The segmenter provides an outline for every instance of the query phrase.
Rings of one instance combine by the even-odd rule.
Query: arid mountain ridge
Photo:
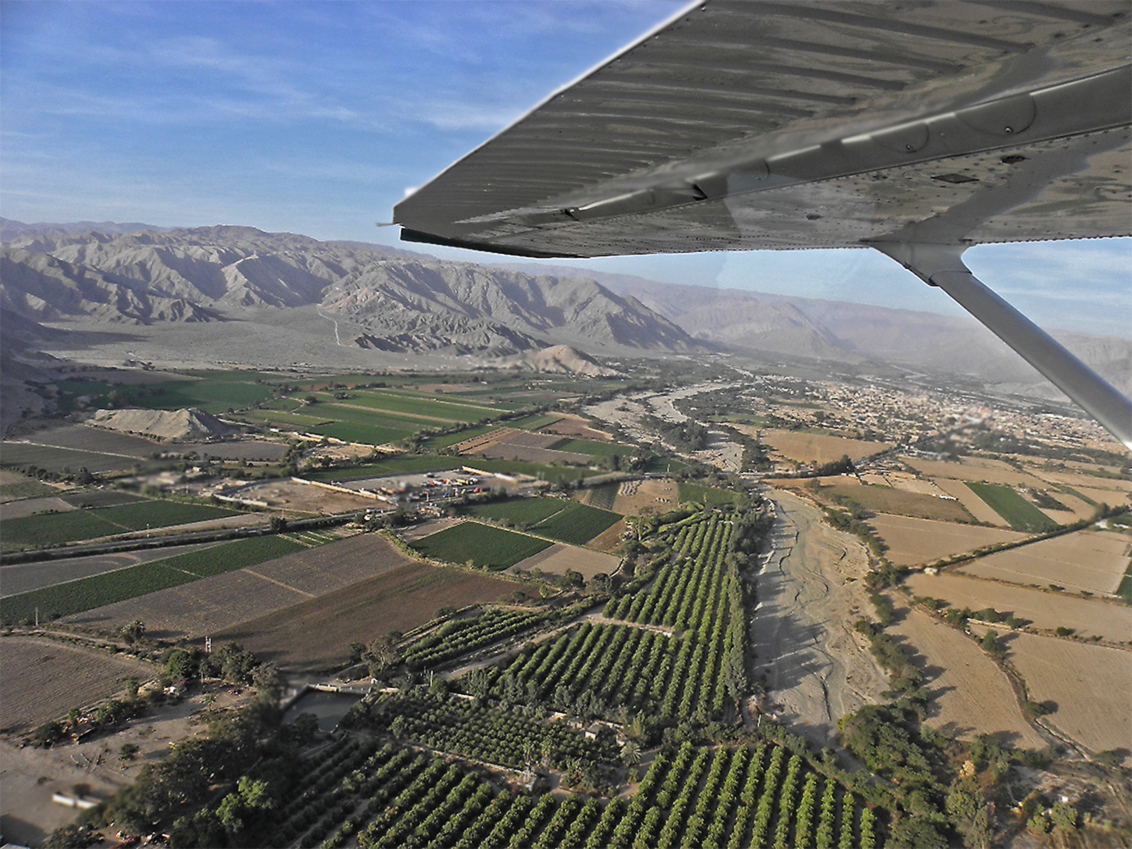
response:
[[[469,263],[448,262],[349,243],[324,242],[291,234],[271,234],[245,227],[212,227],[160,232],[148,231],[121,234],[49,232],[25,235],[6,243],[0,257],[3,308],[32,321],[52,323],[91,317],[105,321],[138,323],[223,321],[235,310],[316,307],[324,318],[349,320],[352,328],[348,343],[355,347],[400,352],[443,351],[492,357],[537,350],[562,341],[607,353],[702,350],[703,346],[679,328],[632,299],[620,297],[594,282],[501,271]]]
[[[529,355],[560,343],[597,356],[650,355],[732,350],[763,358],[783,356],[861,365],[882,364],[917,370],[972,375],[1019,393],[1058,397],[1040,376],[973,320],[912,311],[698,286],[674,285],[572,267],[529,263],[494,266],[439,260],[424,254],[355,242],[322,242],[309,237],[234,226],[165,230],[138,224],[26,224],[0,219],[0,303],[6,328],[17,327],[24,343],[42,327],[44,348],[55,350],[45,337],[74,323],[185,328],[168,336],[184,339],[187,326],[240,321],[242,335],[263,324],[317,332],[316,347],[325,347],[326,361],[354,365],[375,354],[474,356],[478,363],[502,358],[536,363]],[[1057,332],[1056,337],[1125,392],[1132,390],[1132,340]],[[308,343],[302,352],[309,358],[320,356]]]

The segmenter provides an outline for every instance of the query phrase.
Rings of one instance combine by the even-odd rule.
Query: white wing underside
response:
[[[959,244],[1132,235],[1130,164],[1132,9],[1126,0],[1013,2],[944,0],[806,0],[802,2],[711,0],[696,5],[546,101],[397,205],[394,215],[406,238],[523,255],[593,256],[722,250],[854,247],[924,235],[932,241]]]
[[[709,0],[695,5],[545,102],[400,203],[394,211],[403,238],[527,256],[597,256],[730,250],[876,247],[956,300],[1132,449],[1132,403],[974,277],[960,257],[973,244],[1132,235],[1132,4],[1123,0]]]

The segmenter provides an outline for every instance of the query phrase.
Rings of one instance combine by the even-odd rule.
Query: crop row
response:
[[[446,623],[430,634],[414,642],[404,653],[403,659],[406,664],[416,667],[435,665],[529,630],[555,617],[554,612],[535,612],[516,610],[502,610],[493,608],[474,618],[454,620]]]
[[[686,742],[679,750],[661,750],[632,799],[616,799],[603,807],[599,800],[572,796],[561,800],[550,794],[532,797],[499,789],[484,777],[460,765],[391,745],[354,750],[353,746],[330,751],[291,791],[287,817],[273,819],[266,845],[336,848],[355,838],[362,849],[389,847],[585,847],[589,849],[674,849],[678,847],[741,849],[766,846],[841,849],[858,846],[874,849],[881,843],[878,812],[861,807],[851,794],[778,746],[698,749]]]

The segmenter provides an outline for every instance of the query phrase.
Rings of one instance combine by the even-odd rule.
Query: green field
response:
[[[91,510],[75,510],[66,512],[42,514],[12,519],[4,522],[2,548],[6,551],[33,547],[55,545],[122,533],[124,528],[100,516],[101,511]]]
[[[621,519],[618,514],[573,502],[568,502],[570,506],[538,524],[532,530],[566,543],[580,545],[585,544]]]
[[[273,392],[273,386],[255,383],[256,379],[280,379],[278,375],[266,375],[254,372],[234,371],[230,372],[190,372],[191,380],[166,380],[143,384],[114,385],[108,382],[77,379],[61,381],[56,385],[60,393],[60,407],[65,412],[71,412],[78,396],[90,396],[90,407],[111,407],[111,394],[116,393],[117,406],[131,406],[168,410],[196,407],[214,414],[224,412],[229,409],[241,409],[270,398]]]
[[[612,510],[616,496],[620,487],[620,483],[608,483],[591,488],[590,505],[601,509]]]
[[[702,503],[706,505],[722,506],[734,503],[736,494],[730,491],[682,481],[678,483],[678,496],[681,504],[692,502]]]
[[[7,501],[54,495],[58,494],[58,490],[35,479],[12,472],[5,472],[7,482],[0,485],[0,499]]]
[[[147,500],[141,496],[118,490],[93,490],[95,491],[74,492],[61,495],[62,500],[74,507],[79,508],[87,507],[98,508],[117,506],[136,503]]]
[[[349,468],[325,470],[309,473],[304,477],[317,481],[347,481],[401,474],[408,474],[459,469],[464,464],[461,458],[426,454],[424,455],[404,455],[391,457],[377,462]]]
[[[462,429],[456,432],[426,438],[425,443],[429,450],[437,451],[442,450],[458,443],[484,434],[496,429],[498,425],[480,425]]]
[[[529,527],[537,524],[566,508],[571,503],[561,499],[549,498],[521,498],[512,500],[476,505],[466,508],[466,513],[475,517],[497,521],[507,521],[516,526]]]
[[[413,416],[421,416],[433,419],[440,423],[449,424],[460,422],[474,422],[484,418],[493,418],[499,416],[502,411],[492,406],[445,399],[441,400],[431,393],[425,396],[400,392],[386,392],[370,390],[358,390],[354,398],[347,399],[338,403],[372,408],[392,413],[403,413]]]
[[[1127,603],[1132,604],[1132,564],[1131,562],[1115,593]]]
[[[571,544],[581,545],[587,542],[618,521],[621,517],[617,514],[568,500],[553,498],[522,498],[509,501],[474,506],[466,509],[468,513],[476,517],[498,521],[505,520],[532,532]]]
[[[1058,524],[1007,485],[967,482],[967,486],[1002,517],[1015,530],[1026,532],[1043,532],[1057,528]]]
[[[280,537],[261,537],[232,542],[159,561],[155,561],[56,585],[7,598],[3,600],[2,622],[7,625],[34,620],[37,609],[41,621],[77,613],[194,581],[201,578],[247,567],[303,549],[299,544]]]
[[[117,506],[33,515],[4,522],[3,550],[60,544],[128,532],[155,529],[236,515],[233,511],[216,507],[171,501],[134,499],[132,503],[121,503]],[[88,493],[93,497],[103,493]],[[81,496],[69,496],[80,501]],[[105,493],[110,497],[118,493]]]
[[[551,544],[547,541],[474,522],[464,522],[413,543],[412,546],[426,556],[452,563],[467,563],[471,561],[474,566],[494,570],[501,570],[513,565],[545,549]]]

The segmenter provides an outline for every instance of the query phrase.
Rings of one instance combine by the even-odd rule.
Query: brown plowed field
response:
[[[921,610],[905,608],[905,615],[885,630],[903,639],[916,653],[917,665],[925,672],[926,684],[932,695],[927,719],[928,725],[949,735],[969,739],[977,734],[993,734],[1015,746],[1029,748],[1044,748],[1045,742],[1040,735],[1025,719],[1008,677],[971,638]]]
[[[1015,634],[1005,638],[1011,661],[1025,679],[1032,699],[1039,702],[1054,702],[1057,709],[1042,720],[1057,731],[1095,752],[1119,748],[1127,754],[1132,738],[1132,652],[1103,646],[1090,645],[1062,639],[1025,634]],[[1126,756],[1125,765],[1132,760]]]
[[[123,690],[125,679],[133,677],[143,681],[156,674],[156,667],[142,661],[41,638],[11,635],[0,638],[0,678],[4,683],[0,706],[0,727],[27,731],[49,720],[62,717],[73,707],[84,707]]]
[[[565,414],[558,421],[540,429],[540,432],[556,434],[563,436],[569,436],[604,442],[612,441],[610,434],[592,427],[586,419],[572,414]]]
[[[607,575],[613,574],[617,570],[620,560],[615,556],[559,543],[525,559],[511,568],[526,570],[537,568],[544,572],[562,575],[569,569],[579,572],[588,580],[596,574],[603,573]]]
[[[331,593],[374,578],[414,562],[380,536],[363,534],[262,563],[251,568],[233,571],[67,617],[65,621],[101,629],[115,629],[136,618],[143,619],[151,636],[158,637],[181,636],[202,637],[327,593]]]
[[[317,671],[341,666],[348,662],[350,642],[367,642],[392,630],[407,631],[428,621],[442,607],[500,600],[525,587],[521,584],[496,577],[459,570],[411,563],[376,577],[240,624],[215,634],[214,638],[239,642],[262,658],[290,671]]]
[[[42,513],[65,512],[77,509],[59,497],[50,496],[45,497],[26,499],[8,503],[0,504],[0,522]]]
[[[935,576],[922,573],[910,575],[905,582],[915,595],[938,598],[958,608],[969,607],[973,612],[992,606],[1001,613],[1009,613],[1032,622],[1034,627],[1052,630],[1060,626],[1072,628],[1082,637],[1096,636],[1115,642],[1125,642],[1132,638],[1132,607],[1122,604],[974,578],[950,570]]]
[[[603,552],[609,553],[614,551],[623,541],[623,536],[628,526],[623,518],[597,536],[593,538],[586,543],[587,547]]]
[[[761,430],[762,442],[790,460],[806,463],[815,463],[819,464],[837,461],[843,456],[848,455],[853,461],[893,448],[890,444],[848,438],[824,434],[802,433],[791,430]],[[746,426],[739,425],[739,430],[746,430]]]
[[[1043,587],[1055,584],[1072,590],[1114,594],[1128,568],[1132,538],[1116,532],[1087,529],[989,555],[961,567],[963,574]]]
[[[1030,487],[1044,488],[1043,482],[1031,474],[1016,469],[1003,461],[981,458],[965,458],[959,462],[950,462],[917,458],[901,457],[902,461],[927,477],[938,478],[950,478],[967,481],[980,481]]]
[[[888,546],[887,556],[895,565],[913,565],[931,562],[940,558],[963,552],[975,550],[986,545],[1022,539],[1027,535],[1018,532],[965,524],[937,521],[921,518],[883,514],[877,514],[867,521]]]
[[[939,498],[924,494],[905,491],[886,486],[865,486],[852,477],[842,476],[836,478],[823,478],[823,482],[832,482],[831,493],[852,499],[871,512],[882,513],[938,520],[942,522],[961,522],[970,521],[971,517],[957,501]]]

